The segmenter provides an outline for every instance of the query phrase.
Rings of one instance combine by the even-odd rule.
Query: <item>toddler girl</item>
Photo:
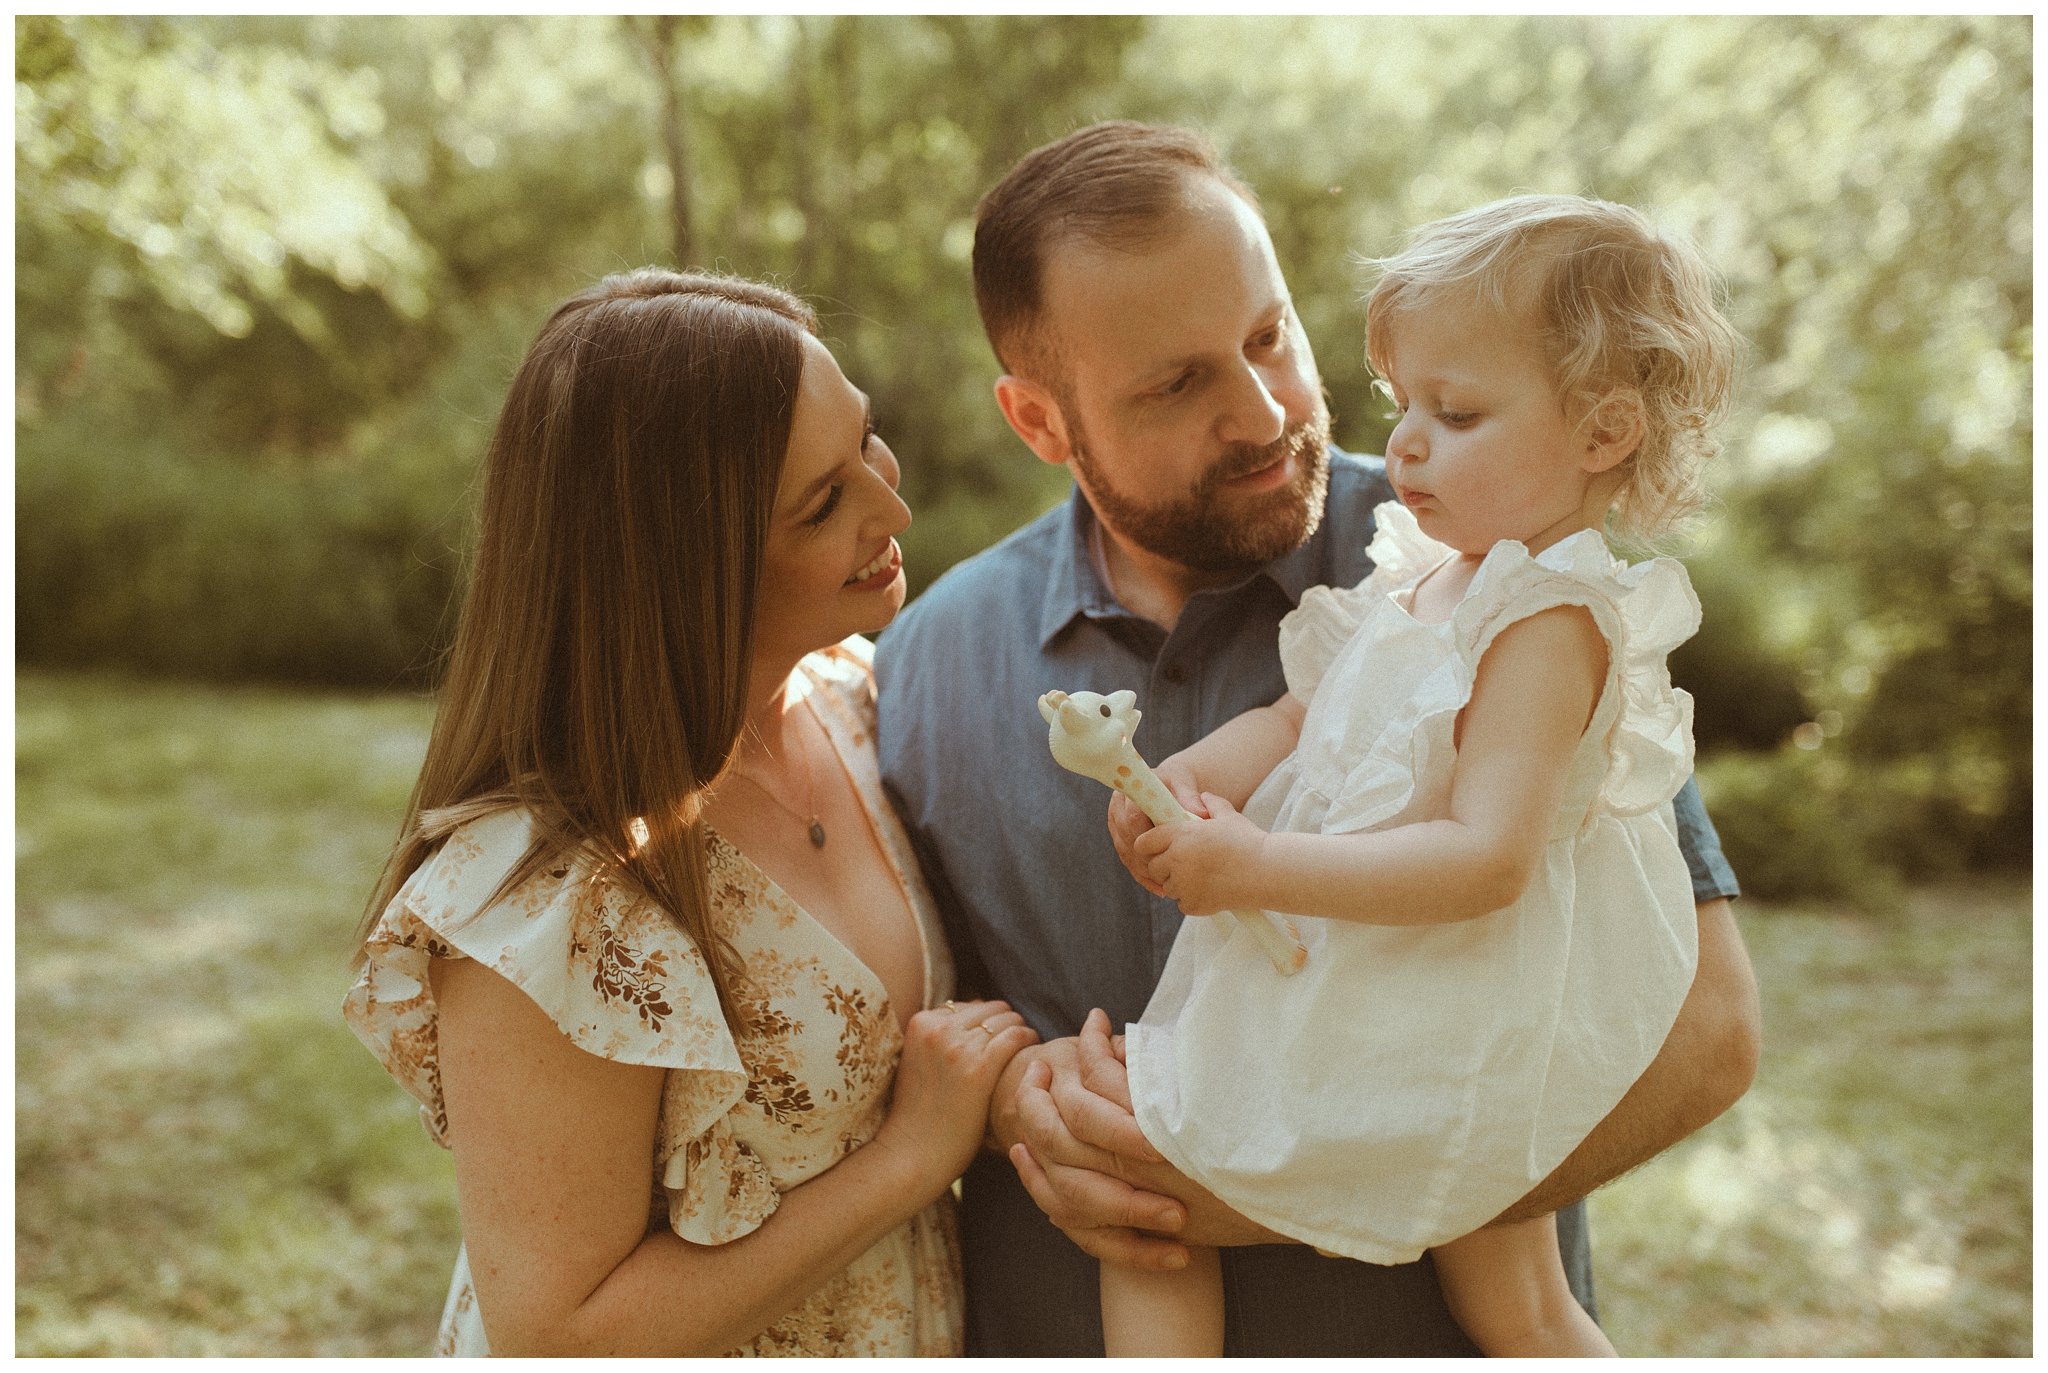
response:
[[[1671,686],[1664,658],[1698,627],[1698,606],[1681,565],[1664,558],[1629,566],[1609,554],[1603,528],[1651,537],[1696,508],[1710,424],[1726,410],[1739,340],[1715,308],[1704,265],[1628,208],[1575,197],[1519,196],[1426,226],[1391,260],[1368,302],[1368,355],[1401,417],[1387,445],[1388,476],[1398,500],[1378,509],[1372,574],[1354,589],[1312,588],[1280,629],[1287,694],[1160,764],[1159,774],[1199,818],[1154,829],[1121,797],[1110,824],[1132,873],[1197,917],[1238,906],[1320,917],[1292,922],[1310,954],[1305,972],[1284,979],[1230,922],[1190,920],[1126,1049],[1132,1111],[1165,1159],[1254,1221],[1332,1253],[1389,1265],[1432,1254],[1451,1311],[1481,1350],[1493,1356],[1613,1353],[1566,1286],[1552,1218],[1487,1225],[1554,1169],[1618,1101],[1656,1054],[1691,984],[1697,919],[1669,803],[1691,771],[1691,699]],[[1221,1295],[1215,1251],[1199,1251],[1189,1269],[1167,1275],[1105,1265],[1102,1297],[1109,1352],[1220,1353]]]

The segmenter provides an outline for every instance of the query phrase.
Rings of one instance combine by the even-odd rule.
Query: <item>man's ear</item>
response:
[[[1632,456],[1641,445],[1645,429],[1643,400],[1639,392],[1632,388],[1619,388],[1599,398],[1581,420],[1579,428],[1584,450],[1581,469],[1594,474],[1610,471]]]
[[[1007,373],[995,382],[994,389],[998,404],[1008,424],[1042,461],[1054,465],[1065,465],[1073,453],[1063,413],[1050,391],[1042,385]]]

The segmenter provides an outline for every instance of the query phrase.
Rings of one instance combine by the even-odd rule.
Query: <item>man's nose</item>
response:
[[[1287,416],[1285,407],[1259,368],[1245,364],[1234,379],[1228,407],[1221,424],[1219,436],[1224,442],[1264,445],[1277,441],[1285,431]]]

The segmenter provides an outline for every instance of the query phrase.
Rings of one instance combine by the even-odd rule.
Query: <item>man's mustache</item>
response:
[[[1205,480],[1205,485],[1213,486],[1263,470],[1283,457],[1303,457],[1319,446],[1326,446],[1326,424],[1311,418],[1287,430],[1277,440],[1265,445],[1235,444],[1211,470]]]

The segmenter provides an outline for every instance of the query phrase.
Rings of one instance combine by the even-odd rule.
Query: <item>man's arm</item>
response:
[[[991,1114],[990,1147],[1007,1150],[1034,1202],[1084,1250],[1098,1257],[1156,1268],[1180,1266],[1182,1245],[1160,1238],[1214,1245],[1285,1242],[1282,1237],[1244,1218],[1159,1160],[1130,1117],[1123,1066],[1110,1049],[1107,1019],[1096,1012],[1079,1038],[1040,1045],[1029,1066],[1020,1053],[998,1088]],[[1519,1219],[1553,1212],[1652,1157],[1721,1114],[1746,1091],[1755,1074],[1760,1044],[1760,1014],[1755,977],[1725,898],[1698,905],[1700,957],[1693,986],[1662,1049],[1637,1083],[1564,1163],[1501,1218]]]
[[[1761,1044],[1761,1012],[1756,980],[1727,899],[1715,899],[1698,905],[1699,957],[1695,979],[1673,1027],[1657,1056],[1614,1109],[1551,1175],[1500,1217],[1504,1220],[1524,1219],[1556,1211],[1653,1157],[1720,1115],[1746,1092],[1756,1074]]]

